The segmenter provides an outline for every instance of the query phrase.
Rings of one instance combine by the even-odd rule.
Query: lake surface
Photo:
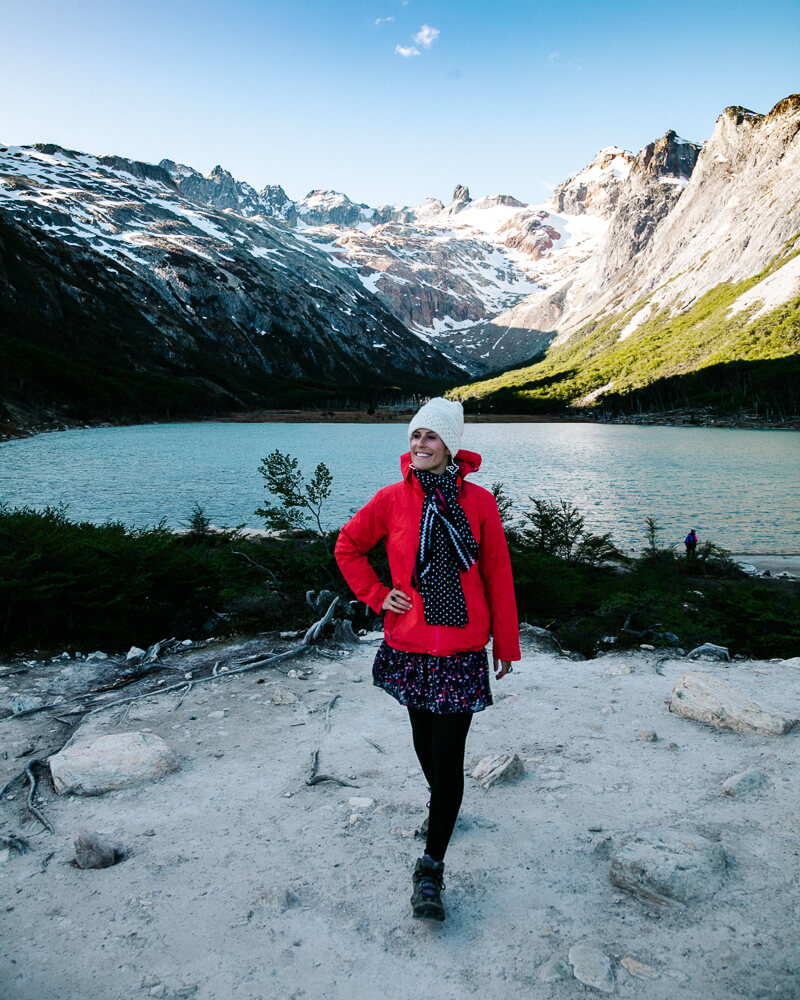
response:
[[[627,551],[644,545],[644,517],[654,515],[664,530],[660,541],[680,544],[688,529],[735,552],[800,554],[800,436],[797,432],[560,423],[467,424],[463,446],[483,454],[483,468],[472,478],[483,487],[500,480],[519,511],[529,505],[528,498],[567,499],[584,513],[587,527],[596,532],[611,531],[616,544]],[[406,424],[247,424],[210,422],[73,430],[0,443],[0,501],[16,507],[68,504],[68,516],[75,520],[119,520],[130,526],[147,527],[164,520],[170,528],[184,526],[194,503],[201,505],[214,525],[264,527],[254,512],[266,495],[257,470],[261,459],[276,448],[297,457],[307,478],[322,460],[334,475],[334,493],[323,515],[327,527],[338,527],[379,488],[399,478],[399,455],[407,449]]]

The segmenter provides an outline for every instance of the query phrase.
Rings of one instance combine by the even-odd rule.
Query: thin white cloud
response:
[[[414,37],[414,41],[425,48],[430,48],[433,43],[438,37],[441,32],[437,28],[424,24],[419,31]]]
[[[397,44],[394,52],[404,58],[409,58],[421,55],[419,50],[414,46],[408,47],[404,47]]]
[[[552,64],[558,61],[560,55],[558,51],[552,51],[548,57],[548,61]]]
[[[379,26],[385,23],[394,22],[395,18],[392,16],[388,16],[382,18],[380,17],[375,20],[374,25]]]

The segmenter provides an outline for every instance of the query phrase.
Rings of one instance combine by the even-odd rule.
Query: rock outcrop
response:
[[[103,735],[83,741],[78,739],[48,759],[53,785],[57,794],[98,795],[115,790],[134,786],[147,781],[154,781],[169,773],[180,769],[180,764],[175,754],[160,737],[145,731]]]
[[[763,735],[782,735],[787,733],[800,721],[787,713],[761,704],[743,692],[706,673],[684,673],[676,680],[669,704],[670,712],[710,725],[743,733],[755,733]]]

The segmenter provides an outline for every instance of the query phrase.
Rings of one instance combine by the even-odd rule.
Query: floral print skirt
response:
[[[390,646],[384,640],[377,653],[373,667],[373,684],[382,688],[404,705],[438,714],[449,714],[481,711],[492,703],[489,676],[488,656],[485,650],[460,652],[445,656],[400,651]]]

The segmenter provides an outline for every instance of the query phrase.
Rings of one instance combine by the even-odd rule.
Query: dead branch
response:
[[[340,786],[357,788],[359,786],[331,775],[323,774],[318,774],[319,754],[319,747],[312,752],[312,763],[310,775],[306,782],[307,785],[312,786],[324,782],[332,782]]]
[[[326,710],[325,725],[325,729],[326,733],[330,731],[331,724],[330,720],[330,716],[332,708],[336,701],[340,698],[340,694],[335,694],[329,703]]]
[[[269,665],[280,669],[277,664],[292,657],[301,655],[308,651],[310,644],[315,641],[323,627],[329,622],[339,601],[339,596],[334,598],[324,616],[310,627],[299,644],[279,654],[270,653],[248,657],[241,661],[233,661],[240,665],[224,672],[229,675],[240,673],[256,667]],[[173,691],[184,687],[185,682],[181,681],[175,684],[136,695],[129,698],[116,700],[105,705],[90,709],[90,714],[111,707],[139,700],[152,695]],[[171,638],[157,643],[150,647],[142,661],[143,663],[151,657],[157,658],[159,652],[178,640]],[[12,717],[18,718],[56,707],[51,704],[17,713]],[[196,680],[195,683],[200,683],[221,675],[216,673],[219,663],[217,662],[211,675]],[[79,701],[88,695],[82,694],[57,704],[64,706],[74,701]]]
[[[335,596],[322,619],[313,624],[307,631],[304,637],[301,641],[301,645],[306,645],[311,642],[315,641],[323,627],[329,622],[333,615],[335,608],[339,601],[339,597]]]
[[[172,646],[173,644],[177,643],[177,639],[174,637],[160,641],[149,647],[141,661],[143,665],[151,660],[157,660],[161,652]]]
[[[27,840],[13,834],[8,835],[0,835],[0,845],[6,848],[15,850],[21,855],[26,853],[30,846]]]
[[[278,586],[279,582],[277,577],[273,571],[258,562],[245,553],[234,549],[230,548],[231,553],[242,557],[257,568],[268,574],[276,585]]]
[[[45,762],[38,759],[33,759],[28,764],[25,770],[30,786],[27,803],[28,810],[52,835],[55,832],[53,826],[36,806],[34,802],[34,798],[36,790],[37,779],[33,772],[34,765],[46,766]]]
[[[191,690],[193,685],[193,681],[189,681],[188,685],[178,701],[172,710],[175,711],[180,707],[184,700],[186,696]]]
[[[367,737],[364,737],[367,743],[374,747],[379,753],[385,754],[385,750],[378,743]]]
[[[224,676],[230,676],[238,674],[263,666],[272,666],[291,657],[302,655],[311,648],[302,644],[282,653],[271,656],[259,661],[228,670],[223,673],[213,674],[193,680],[192,684],[199,684],[211,680],[218,680]],[[119,700],[91,709],[89,715],[109,708],[177,690],[185,686],[185,680],[176,684],[150,690],[128,698]]]

